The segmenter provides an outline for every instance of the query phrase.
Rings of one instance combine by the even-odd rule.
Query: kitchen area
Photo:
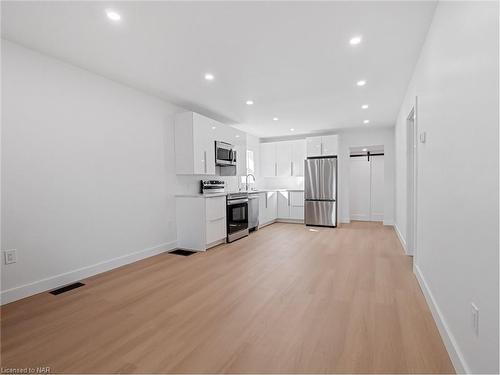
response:
[[[337,169],[338,135],[327,135],[278,140],[263,140],[194,112],[177,114],[175,120],[175,165],[177,178],[176,213],[178,247],[189,251],[204,251],[223,243],[232,242],[249,235],[254,231],[276,222],[336,228],[337,224]]]

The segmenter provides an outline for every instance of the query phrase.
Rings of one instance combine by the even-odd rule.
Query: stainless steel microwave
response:
[[[221,166],[236,166],[237,161],[236,156],[236,151],[234,145],[216,140],[215,145],[215,153],[216,165]]]

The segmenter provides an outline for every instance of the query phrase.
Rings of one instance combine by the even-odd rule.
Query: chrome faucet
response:
[[[245,182],[246,190],[246,191],[250,190],[248,188],[249,186],[248,179],[250,176],[253,177],[254,181],[255,184],[256,180],[256,179],[254,175],[252,174],[247,174],[246,179],[246,184]]]

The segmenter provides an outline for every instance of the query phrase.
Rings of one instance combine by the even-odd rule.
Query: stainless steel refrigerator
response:
[[[337,157],[312,157],[305,160],[305,193],[305,225],[318,226],[337,227]]]

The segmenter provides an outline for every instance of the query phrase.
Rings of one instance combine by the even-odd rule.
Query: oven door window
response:
[[[227,212],[228,230],[229,234],[231,234],[248,228],[248,205],[246,202],[241,204],[232,205],[227,207]]]

